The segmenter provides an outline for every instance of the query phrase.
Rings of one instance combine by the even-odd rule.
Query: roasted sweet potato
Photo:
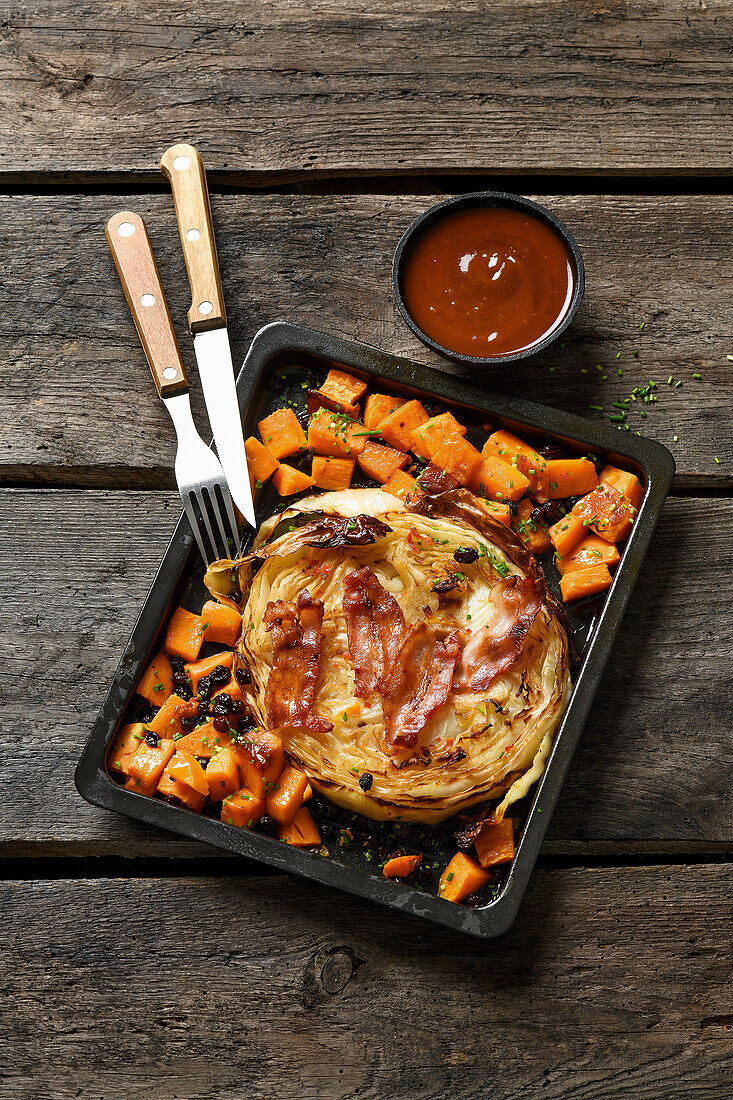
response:
[[[144,725],[140,723],[131,723],[124,726],[120,733],[110,754],[108,764],[110,772],[129,776],[128,766],[130,761],[137,751],[144,738]]]
[[[500,430],[491,434],[482,451],[482,457],[494,455],[526,476],[530,482],[529,493],[540,503],[549,500],[549,480],[546,461],[537,451],[520,438],[505,430]]]
[[[449,411],[436,416],[432,417],[412,432],[412,450],[425,460],[430,461],[441,446],[449,440],[465,436],[467,430]]]
[[[170,739],[160,739],[155,747],[142,740],[137,751],[129,762],[127,767],[128,779],[125,787],[152,798],[165,768],[175,750],[174,740]]]
[[[565,557],[556,556],[555,563],[561,575],[572,572],[580,568],[595,565],[605,564],[609,568],[617,565],[621,559],[616,546],[594,534],[589,534]]]
[[[398,450],[408,452],[412,446],[412,433],[429,419],[428,415],[422,404],[416,400],[411,400],[400,406],[383,418],[378,426],[381,430],[384,442]]]
[[[530,500],[524,499],[519,502],[516,513],[512,522],[512,527],[530,552],[536,555],[546,553],[553,549],[553,545],[547,533],[547,526],[540,521],[531,519],[533,504]]]
[[[291,456],[305,449],[308,445],[305,433],[292,409],[287,408],[277,410],[266,418],[259,422],[258,427],[263,444],[274,459],[278,461]]]
[[[267,813],[282,825],[288,825],[294,818],[303,801],[303,796],[309,780],[303,771],[287,764],[278,779],[274,789],[267,795]]]
[[[387,878],[392,878],[405,879],[410,877],[421,863],[423,858],[421,854],[408,854],[394,857],[386,862],[383,867],[383,875]]]
[[[515,852],[512,818],[505,818],[500,822],[485,822],[475,842],[475,847],[479,862],[483,868],[500,865],[513,860]]]
[[[446,900],[454,902],[462,902],[469,896],[479,890],[490,881],[491,875],[472,859],[463,853],[459,851],[451,860],[441,876],[438,889],[438,896]]]
[[[307,808],[302,806],[288,825],[280,825],[278,833],[279,839],[292,846],[301,847],[312,847],[322,843],[320,833]]]
[[[273,484],[280,496],[289,496],[300,492],[311,487],[315,484],[314,478],[304,472],[282,462],[272,477]]]
[[[328,457],[345,458],[355,458],[362,453],[369,433],[362,424],[341,414],[331,412],[320,408],[310,419],[308,431],[308,444],[315,454]]]
[[[346,410],[355,409],[359,401],[366,391],[366,383],[346,372],[336,369],[331,369],[328,373],[326,380],[320,388],[320,392],[340,404]]]
[[[371,441],[367,441],[362,452],[358,457],[358,463],[361,469],[365,474],[381,484],[386,484],[394,474],[408,464],[410,460],[406,453]]]
[[[222,651],[195,663],[185,664],[185,671],[189,678],[191,683],[191,687],[194,694],[198,694],[198,683],[202,676],[207,676],[217,667],[221,665],[231,671],[233,664],[233,653],[230,651]]]
[[[158,793],[168,799],[172,799],[195,812],[201,812],[206,802],[206,797],[183,782],[173,777],[166,768],[162,775],[156,789]]]
[[[517,502],[530,489],[530,481],[526,476],[494,455],[482,456],[479,465],[475,471],[469,484],[474,493],[492,500]]]
[[[178,780],[199,793],[207,797],[209,793],[209,785],[204,771],[200,764],[193,754],[178,746],[174,755],[167,766],[167,770],[174,779]]]
[[[329,457],[314,455],[312,462],[312,477],[316,486],[325,490],[334,491],[349,488],[355,467],[355,459]]]
[[[560,585],[563,601],[567,603],[582,598],[597,594],[609,588],[613,580],[606,564],[592,566],[587,566],[564,575],[561,579]]]
[[[433,464],[444,470],[463,486],[468,486],[471,482],[482,463],[481,453],[469,442],[461,436],[455,436],[444,441],[437,449],[432,456]]]
[[[254,480],[263,483],[278,469],[278,462],[263,444],[257,438],[252,436],[245,441],[245,449],[249,473]]]
[[[367,398],[364,411],[364,425],[367,430],[381,429],[382,421],[391,413],[406,403],[404,399],[393,395],[373,394]]]
[[[182,733],[181,718],[194,713],[191,704],[174,693],[166,701],[154,717],[145,724],[145,730],[156,734],[160,738],[170,739]]]
[[[258,798],[245,788],[243,788],[224,799],[222,803],[221,820],[227,823],[243,828],[253,828],[266,811],[264,798]]]
[[[478,497],[483,508],[494,518],[507,527],[511,527],[512,521],[512,516],[511,509],[508,504],[495,501],[482,497]]]
[[[221,644],[232,647],[237,643],[241,629],[242,617],[240,613],[229,607],[211,600],[205,603],[201,611],[202,629],[206,641]]]
[[[206,722],[189,733],[175,739],[177,751],[185,750],[196,757],[208,759],[221,749],[231,744],[231,735],[227,732],[220,732],[215,729],[212,720]]]
[[[424,495],[417,485],[416,479],[409,474],[402,470],[397,470],[383,486],[384,491],[404,500],[408,493],[416,493],[420,496]]]
[[[182,657],[186,661],[195,661],[199,653],[203,641],[202,622],[200,616],[194,614],[179,606],[174,612],[169,622],[164,643],[165,650],[170,654]]]
[[[214,802],[226,798],[244,785],[240,764],[240,759],[236,746],[230,744],[212,755],[207,765],[205,773],[209,786],[209,796]]]
[[[584,495],[592,490],[598,483],[598,477],[593,463],[587,457],[577,459],[552,459],[547,461],[546,469],[549,485],[549,499],[561,499],[573,496]]]
[[[620,470],[609,465],[601,471],[600,482],[621,494],[626,503],[622,508],[617,501],[613,514],[604,529],[599,526],[594,527],[598,534],[610,542],[624,541],[629,535],[634,521],[643,500],[644,491],[636,476],[625,471]]]
[[[151,662],[143,675],[137,688],[137,692],[153,706],[160,707],[173,691],[172,668],[168,656],[162,650]]]
[[[548,529],[548,535],[554,546],[558,555],[563,556],[568,555],[584,537],[588,532],[588,522],[584,523],[583,516],[573,510]]]

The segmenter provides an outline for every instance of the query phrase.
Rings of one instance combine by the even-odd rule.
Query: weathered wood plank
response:
[[[730,6],[723,0],[605,4],[470,0],[458,6],[439,0],[392,0],[370,5],[290,0],[258,5],[212,0],[203,8],[191,0],[176,5],[108,0],[33,0],[4,17],[0,86],[6,106],[0,117],[1,169],[21,179],[36,173],[154,172],[163,149],[178,137],[195,137],[212,169],[232,174],[429,169],[512,171],[602,170],[731,172],[733,165],[729,136],[733,119],[729,73],[733,34]]]
[[[72,772],[179,511],[177,497],[170,493],[7,490],[0,492],[0,524],[4,545],[0,554],[6,590],[0,652],[0,696],[4,713],[0,741],[5,780],[0,808],[0,851],[4,856],[57,854],[186,855],[201,849],[86,805],[73,788]],[[730,675],[731,637],[729,602],[731,500],[676,498],[669,501],[572,769],[545,851],[568,852],[722,850],[733,840],[730,787],[732,688]]]
[[[3,1094],[9,1100],[40,1096],[55,1099],[154,1096],[159,1099],[222,1100],[235,1097],[338,1098],[441,1100],[448,1097],[541,1100],[659,1100],[720,1100],[730,1079],[732,1058],[729,938],[731,883],[725,867],[703,866],[536,872],[515,927],[500,942],[484,944],[293,879],[93,880],[2,884],[4,964],[0,975]]]
[[[0,288],[10,301],[23,286],[27,306],[20,317],[7,312],[0,322],[0,358],[4,365],[4,414],[0,419],[0,475],[6,479],[140,487],[173,485],[174,430],[155,393],[104,239],[104,222],[125,205],[146,215],[187,363],[193,359],[184,326],[190,299],[170,196],[151,196],[26,196],[0,200],[0,239],[4,252]],[[586,406],[611,403],[652,378],[660,381],[659,401],[644,420],[633,405],[633,426],[669,445],[678,459],[678,485],[733,485],[731,353],[731,302],[733,298],[733,212],[716,197],[571,196],[546,200],[576,233],[587,259],[587,297],[566,341],[534,364],[493,371],[490,384],[594,417]],[[263,324],[283,317],[347,335],[449,370],[454,369],[424,348],[401,322],[391,297],[390,268],[393,249],[405,226],[432,201],[430,197],[247,195],[214,196],[213,205],[235,357],[241,360],[254,333]],[[206,422],[195,385],[195,416]],[[685,383],[679,389],[665,385],[670,373]]]

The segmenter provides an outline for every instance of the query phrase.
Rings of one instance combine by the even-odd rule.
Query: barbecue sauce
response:
[[[574,284],[572,257],[562,237],[546,221],[526,211],[508,207],[480,207],[453,212],[429,226],[416,240],[403,271],[402,292],[407,311],[425,334],[448,351],[483,358],[507,355],[531,348],[556,328],[570,307]]]

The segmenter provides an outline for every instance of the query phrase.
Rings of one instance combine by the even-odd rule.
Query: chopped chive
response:
[[[671,385],[673,381],[673,375],[670,375],[667,381],[667,385]]]
[[[616,357],[617,360],[621,358],[621,353],[619,352],[617,352]]]
[[[643,331],[645,327],[645,322],[642,322],[640,325],[640,331]]]
[[[714,461],[717,463],[715,464],[720,464],[720,459],[716,456],[714,459]]]
[[[581,368],[580,374],[587,374],[588,372],[586,368]],[[729,357],[729,358],[733,358],[733,357]]]
[[[673,440],[674,442],[678,442],[678,437],[676,434],[673,438]]]
[[[678,388],[682,386],[683,384],[682,380],[675,382],[675,388]]]
[[[617,374],[619,377],[623,377],[623,371],[621,368],[617,368]]]
[[[604,411],[603,407],[595,405],[588,405],[587,407],[592,410],[597,411],[602,413]]]
[[[692,377],[697,380],[701,379],[701,374],[699,373],[694,373]]]

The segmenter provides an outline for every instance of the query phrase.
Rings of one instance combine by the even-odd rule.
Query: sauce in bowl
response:
[[[551,224],[533,213],[507,206],[480,206],[448,213],[420,232],[403,266],[401,288],[404,304],[414,323],[434,342],[451,353],[489,359],[529,350],[557,330],[571,306],[574,288],[574,266],[569,247]]]

